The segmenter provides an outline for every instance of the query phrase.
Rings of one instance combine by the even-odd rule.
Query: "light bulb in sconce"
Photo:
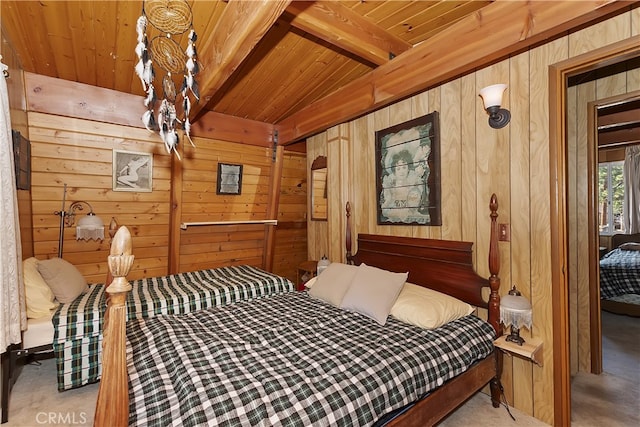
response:
[[[483,88],[478,95],[483,99],[484,107],[489,115],[488,121],[491,128],[497,129],[505,127],[510,121],[511,116],[509,111],[507,109],[501,108],[503,94],[507,87],[507,84],[496,84]]]

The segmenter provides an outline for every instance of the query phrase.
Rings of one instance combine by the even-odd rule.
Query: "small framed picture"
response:
[[[112,185],[113,191],[151,192],[152,188],[153,154],[149,153],[133,152],[117,150],[113,150],[113,178]]]
[[[241,194],[242,182],[242,174],[243,166],[231,164],[219,163],[217,173],[217,194],[228,194],[237,195]]]

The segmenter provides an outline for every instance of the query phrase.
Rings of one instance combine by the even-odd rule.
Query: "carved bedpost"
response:
[[[108,233],[110,237],[110,245],[114,244],[113,243],[113,239],[119,227],[115,217],[112,217],[112,218],[109,224]],[[110,270],[108,270],[107,278],[105,282],[107,286],[112,282],[113,278],[112,274]]]
[[[498,214],[498,204],[497,197],[494,192],[491,197],[489,207],[491,212],[490,216],[491,220],[491,231],[489,253],[489,269],[490,273],[489,282],[490,286],[489,307],[489,320],[496,332],[497,336],[502,335],[500,324],[499,308],[500,302],[499,290],[500,286],[500,280],[499,276],[500,264],[498,244],[498,240],[499,236],[497,220]]]
[[[500,283],[499,272],[500,268],[500,264],[498,244],[499,234],[497,221],[498,213],[498,204],[497,197],[494,192],[491,197],[489,206],[490,210],[491,226],[491,231],[489,253],[489,267],[490,273],[489,282],[490,286],[489,307],[489,321],[496,332],[496,337],[502,335],[499,310],[500,304],[500,297],[499,293]],[[496,365],[496,375],[490,382],[492,405],[496,408],[500,406],[502,387],[500,380],[502,371],[503,359],[502,351],[495,349]]]
[[[352,248],[351,225],[351,209],[350,202],[346,202],[346,232],[345,236],[346,254],[346,260],[347,264],[353,264],[352,257]]]
[[[112,241],[108,264],[113,280],[106,290],[109,296],[107,303],[103,333],[102,371],[94,421],[95,426],[119,427],[128,425],[129,408],[128,387],[128,379],[126,363],[126,298],[131,286],[126,278],[133,263],[131,235],[127,227],[122,226],[117,231]]]

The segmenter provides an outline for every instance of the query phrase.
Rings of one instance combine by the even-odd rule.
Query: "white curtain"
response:
[[[1,276],[0,289],[0,353],[5,352],[8,345],[20,343],[22,326],[26,326],[26,316],[24,308],[24,287],[22,281],[22,268],[20,234],[18,218],[17,195],[14,166],[9,104],[6,80],[3,74],[8,68],[0,62],[0,272]]]
[[[625,197],[624,202],[624,213],[625,229],[628,234],[640,233],[640,145],[627,147],[625,151],[624,172]]]

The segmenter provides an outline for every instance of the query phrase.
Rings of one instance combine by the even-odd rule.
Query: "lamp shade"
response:
[[[502,297],[500,301],[500,315],[502,323],[506,326],[512,326],[518,329],[525,325],[530,330],[532,326],[532,307],[529,301],[524,297],[520,295],[515,295],[509,294]]]
[[[82,217],[78,220],[76,228],[76,240],[104,240],[104,223],[100,217],[91,212],[85,216]]]
[[[482,97],[484,104],[486,110],[490,107],[499,106],[502,104],[502,100],[503,94],[507,86],[506,84],[496,84],[494,85],[488,86],[482,89],[479,94]]]

